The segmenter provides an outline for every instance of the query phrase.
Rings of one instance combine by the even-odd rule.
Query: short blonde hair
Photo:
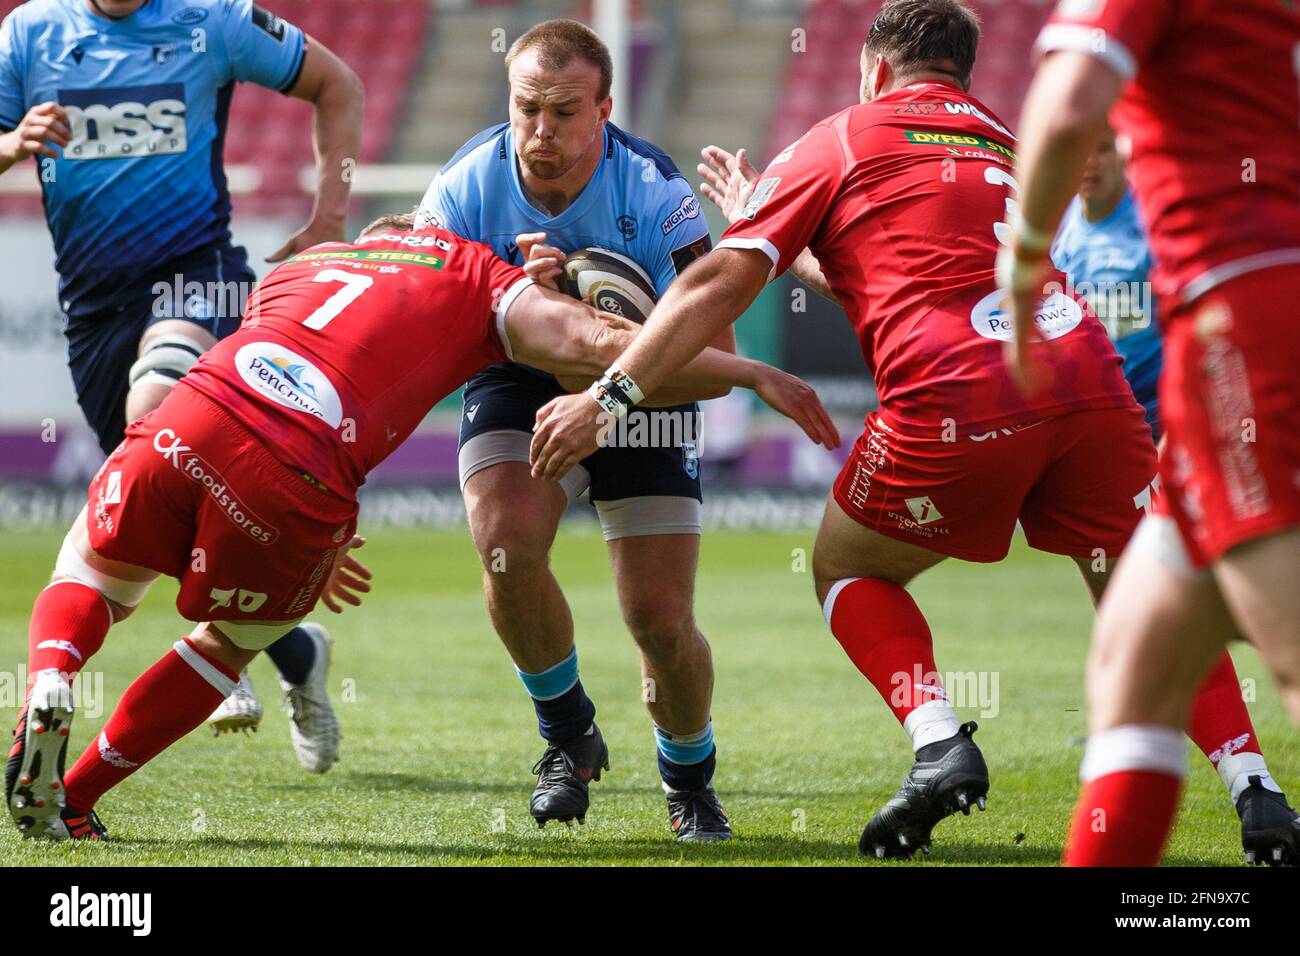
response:
[[[512,44],[505,58],[507,70],[518,56],[529,49],[537,49],[540,66],[549,70],[561,70],[577,58],[597,67],[600,75],[596,101],[603,101],[610,94],[613,72],[612,59],[608,48],[599,35],[582,23],[569,19],[552,19],[539,24],[529,29]]]
[[[401,213],[383,215],[373,221],[358,234],[358,238],[380,231],[407,232],[414,228],[415,213]]]

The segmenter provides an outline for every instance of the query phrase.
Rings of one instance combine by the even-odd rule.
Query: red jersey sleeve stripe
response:
[[[525,289],[534,284],[532,279],[526,276],[514,282],[500,298],[495,309],[496,317],[496,330],[506,356],[513,362],[513,350],[507,333],[505,319],[512,304]]]
[[[774,244],[766,238],[758,237],[734,237],[730,238],[723,238],[718,244],[717,248],[757,249],[765,253],[772,261],[772,267],[768,275],[769,282],[774,278],[781,258],[781,254]]]
[[[1036,50],[1039,56],[1054,52],[1074,52],[1090,55],[1104,62],[1114,70],[1126,81],[1132,79],[1137,69],[1136,59],[1127,47],[1112,34],[1100,28],[1076,24],[1058,24],[1047,24],[1036,41]]]

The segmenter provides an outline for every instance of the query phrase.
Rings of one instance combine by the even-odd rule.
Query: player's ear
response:
[[[883,55],[878,53],[875,57],[874,70],[871,83],[872,94],[873,98],[880,96],[893,81],[893,70],[889,62]]]
[[[598,110],[598,124],[603,124],[609,121],[612,111],[612,97],[608,95],[597,104]]]

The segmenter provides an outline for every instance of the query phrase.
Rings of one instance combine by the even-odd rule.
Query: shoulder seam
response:
[[[846,179],[851,167],[851,159],[847,142],[849,118],[853,112],[851,107],[831,119],[827,124],[834,137],[839,150],[841,165],[841,180]]]
[[[662,176],[668,181],[685,178],[670,157],[655,144],[629,133],[611,123],[607,123],[606,127],[612,143],[617,141],[631,154],[644,159],[651,159]]]
[[[501,149],[505,147],[503,134],[508,129],[509,123],[502,123],[481,131],[463,144],[442,167],[440,174],[445,173],[498,136],[502,137]]]

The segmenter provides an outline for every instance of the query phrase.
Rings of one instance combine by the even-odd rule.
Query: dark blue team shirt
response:
[[[221,156],[234,82],[245,81],[284,91],[296,81],[305,51],[302,31],[246,0],[149,0],[134,14],[116,21],[92,13],[83,0],[29,0],[6,17],[0,29],[0,129],[14,129],[31,107],[51,99],[63,105],[71,121],[72,141],[57,160],[40,159],[45,214],[53,237],[63,310],[72,318],[122,306],[125,298],[137,296],[140,277],[164,262],[230,242],[230,202]]]

